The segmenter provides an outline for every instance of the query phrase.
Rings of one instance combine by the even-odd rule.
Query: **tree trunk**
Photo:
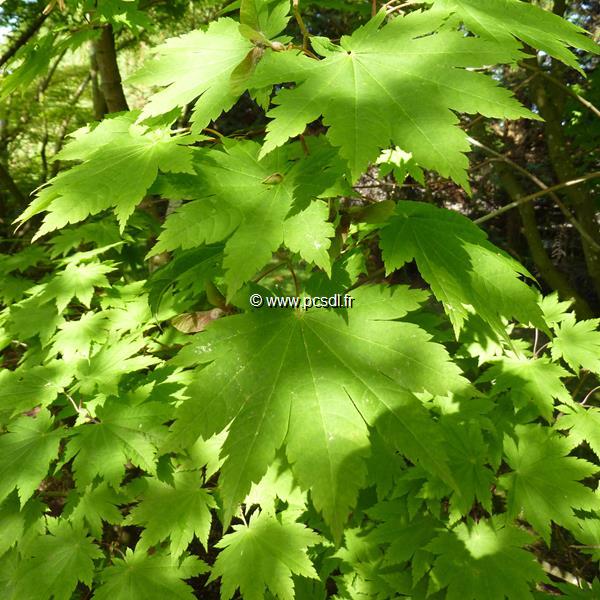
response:
[[[532,80],[530,87],[533,102],[537,105],[541,115],[544,119],[545,140],[552,168],[559,182],[573,180],[580,176],[571,158],[568,141],[564,135],[561,116],[549,92],[548,87],[540,76]],[[597,213],[594,200],[585,191],[584,187],[570,186],[562,192],[569,202],[573,209],[576,217],[592,240],[600,245],[600,229],[597,222]],[[582,247],[588,273],[592,281],[598,299],[600,299],[600,251],[584,237],[580,237]],[[560,91],[555,85],[552,90],[552,95],[562,95]]]
[[[90,57],[90,72],[92,87],[92,98],[94,114],[94,120],[101,121],[108,112],[108,108],[103,94],[100,88],[99,71],[96,47],[96,43],[93,43],[91,48]]]
[[[523,233],[526,239],[532,259],[542,278],[552,289],[556,290],[562,299],[573,299],[575,309],[579,318],[589,318],[593,317],[593,311],[586,301],[578,292],[565,275],[554,265],[543,244],[535,216],[535,209],[533,203],[529,202],[518,205],[518,209],[523,223]],[[503,187],[508,193],[512,200],[516,201],[526,194],[512,172],[504,165],[500,163],[495,166]]]
[[[28,202],[26,197],[21,191],[13,179],[8,170],[0,161],[0,184],[7,189],[17,202],[17,206],[24,209]],[[1,214],[0,218],[4,218],[7,214]]]
[[[101,34],[99,38],[95,43],[95,52],[100,78],[100,87],[109,113],[116,112],[128,111],[129,109],[123,90],[120,73],[117,61],[114,36],[112,25],[108,24],[101,27]]]

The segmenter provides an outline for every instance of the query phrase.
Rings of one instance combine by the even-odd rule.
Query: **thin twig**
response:
[[[308,47],[308,43],[309,33],[305,25],[299,10],[299,0],[293,0],[293,12],[297,23],[303,36],[303,50],[307,51]]]
[[[520,205],[547,195],[549,195],[558,190],[580,184],[586,181],[600,177],[600,172],[594,172],[580,178],[551,186],[534,193],[522,197],[518,200],[510,203],[476,220],[475,223],[483,223]],[[587,240],[596,246],[596,248],[600,250],[600,246],[593,239]]]
[[[600,117],[600,110],[594,104],[587,100],[577,93],[571,88],[548,73],[543,70],[531,65],[526,62],[523,62],[519,64],[526,69],[540,75],[553,83],[565,91],[580,102],[585,107],[598,117]]]
[[[542,191],[531,195],[525,196],[516,201],[511,203],[476,220],[475,223],[482,223],[518,206],[523,203],[536,199],[547,194],[550,196],[565,216],[574,226],[582,237],[591,245],[600,251],[600,246],[582,226],[572,213],[554,192],[559,189],[575,185],[600,176],[600,172],[595,172],[574,180],[562,183],[549,187],[541,180],[536,176],[506,156],[492,149],[473,138],[469,136],[468,141],[475,146],[480,148],[511,166],[515,169],[534,182]]]
[[[252,280],[255,283],[257,283],[262,279],[271,273],[286,265],[287,263],[282,261],[282,262],[268,268],[257,276],[256,278]]]
[[[81,406],[81,404],[77,404],[69,393],[64,389],[63,392],[70,402],[78,415],[86,417],[88,421],[95,423],[100,423],[95,419],[94,419],[87,409]]]
[[[47,14],[40,14],[15,40],[9,47],[5,53],[0,56],[0,67],[10,60],[18,51],[23,46],[34,36],[41,27],[47,18]]]
[[[597,386],[591,389],[586,395],[583,400],[580,404],[582,406],[584,406],[593,393],[599,390],[600,390],[600,386]]]
[[[300,295],[299,283],[295,272],[290,262],[287,265],[293,280],[295,288],[296,296],[299,297]]]

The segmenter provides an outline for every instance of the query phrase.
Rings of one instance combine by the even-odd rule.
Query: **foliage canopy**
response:
[[[537,49],[577,70],[579,50],[598,52],[586,31],[534,4],[513,0],[437,0],[379,12],[337,40],[307,32],[296,4],[284,0],[242,0],[227,7],[206,26],[163,41],[128,82],[146,94],[136,110],[117,112],[74,132],[56,157],[64,167],[36,192],[17,222],[32,231],[35,244],[19,253],[0,255],[0,344],[6,360],[0,374],[0,597],[11,600],[200,598],[218,579],[221,599],[339,599],[522,600],[546,596],[551,582],[535,552],[565,534],[581,552],[599,557],[600,503],[596,486],[600,462],[600,411],[578,400],[572,386],[582,371],[600,376],[598,319],[578,320],[567,302],[539,295],[533,275],[465,215],[424,202],[388,199],[363,207],[352,186],[360,181],[391,176],[421,180],[425,169],[468,189],[469,139],[460,122],[465,113],[503,120],[539,118],[488,72],[515,65]],[[83,37],[63,41],[73,47],[98,35],[98,27],[139,33],[147,24],[145,2],[52,2],[47,9],[88,15],[95,24]],[[352,307],[295,309],[252,306],[250,297],[351,295]],[[226,136],[215,129],[220,117],[246,101],[262,108],[267,126]],[[10,95],[49,67],[31,48],[16,57],[0,93]],[[582,586],[560,586],[566,597],[595,598],[597,588]],[[405,285],[412,268],[418,270],[420,285]]]

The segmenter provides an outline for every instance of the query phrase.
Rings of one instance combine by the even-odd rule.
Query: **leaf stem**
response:
[[[599,390],[600,390],[600,385],[591,389],[586,395],[580,404],[582,406],[584,406],[593,393]]]
[[[299,10],[299,0],[293,0],[293,12],[297,23],[303,36],[303,45],[302,47],[304,51],[308,51],[308,45],[309,33],[305,25]]]

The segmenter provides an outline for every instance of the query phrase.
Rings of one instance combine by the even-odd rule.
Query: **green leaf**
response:
[[[210,510],[217,506],[208,492],[201,487],[202,477],[199,471],[174,473],[173,486],[154,478],[145,478],[145,488],[142,492],[141,499],[138,505],[132,509],[127,519],[127,524],[143,525],[144,529],[138,545],[139,550],[153,546],[165,539],[170,537],[170,554],[177,559],[184,553],[195,535],[206,549],[212,520]],[[165,512],[165,506],[170,508]]]
[[[587,582],[580,582],[585,587],[579,587],[575,585],[567,584],[562,584],[553,582],[553,586],[558,588],[563,593],[562,597],[566,600],[593,600],[600,596],[600,581],[595,577],[591,585]],[[540,593],[535,596],[536,599],[548,600],[555,596]]]
[[[226,535],[215,545],[221,549],[211,573],[211,580],[221,577],[221,600],[230,600],[238,587],[244,600],[264,600],[266,588],[274,595],[282,600],[295,600],[292,574],[317,579],[318,576],[307,554],[308,548],[318,543],[320,539],[318,535],[302,524],[286,520],[279,520],[274,516],[263,513],[254,513],[247,525],[234,525],[234,532]]]
[[[294,479],[291,469],[281,459],[277,458],[269,467],[264,477],[257,483],[253,483],[250,491],[244,502],[247,508],[256,504],[260,506],[261,512],[275,515],[279,506],[278,499],[286,504],[286,515],[291,515],[293,511],[298,518],[306,510],[307,494],[300,489]]]
[[[567,413],[560,416],[556,423],[555,428],[559,430],[569,430],[568,440],[573,448],[578,447],[582,442],[586,441],[599,459],[600,457],[600,409],[593,407],[586,408],[574,403],[571,407],[560,407]]]
[[[493,382],[491,393],[495,396],[511,389],[511,397],[517,408],[525,408],[534,403],[540,415],[544,417],[548,422],[552,421],[554,408],[554,399],[570,405],[573,403],[570,394],[561,379],[570,376],[570,373],[557,364],[551,362],[546,358],[534,359],[503,357],[480,377],[479,382]]]
[[[330,146],[317,141],[309,157],[298,159],[294,154],[282,150],[259,162],[258,157],[260,146],[253,142],[228,143],[225,152],[214,151],[198,154],[196,165],[198,173],[194,186],[193,197],[199,199],[184,205],[167,219],[157,244],[152,250],[153,254],[177,248],[188,249],[226,239],[224,265],[229,298],[262,267],[271,259],[273,253],[284,243],[303,258],[329,272],[329,257],[327,251],[334,233],[333,226],[327,222],[328,214],[327,207],[315,199],[330,187],[340,175]],[[186,189],[190,185],[189,178],[184,178],[183,183]],[[176,178],[171,178],[172,184],[176,184]]]
[[[13,333],[15,338],[26,340],[35,336],[39,336],[41,342],[45,345],[55,332],[57,327],[63,320],[59,314],[54,303],[48,302],[43,302],[37,295],[10,306],[10,319],[8,325],[8,329]]]
[[[396,499],[391,501],[377,504],[367,512],[369,517],[379,524],[364,538],[373,543],[384,544],[388,545],[385,551],[386,563],[401,564],[411,560],[416,553],[427,545],[435,536],[440,524],[438,520],[429,515],[422,515],[410,516],[404,502]],[[348,537],[346,537],[346,545],[348,542]]]
[[[128,114],[106,119],[92,130],[88,129],[79,130],[74,140],[69,143],[57,157],[62,160],[75,160],[83,162],[53,178],[18,219],[22,222],[43,211],[47,212],[35,238],[108,209],[113,208],[122,229],[134,210],[135,206],[141,202],[157,176],[159,169],[164,172],[191,172],[191,150],[181,145],[187,141],[179,136],[172,136],[168,128],[149,131],[133,123],[136,113]]]
[[[302,133],[306,125],[323,115],[330,141],[348,161],[353,179],[357,178],[390,142],[411,153],[418,164],[452,178],[461,185],[469,187],[466,175],[468,144],[465,133],[458,127],[458,119],[453,111],[475,113],[504,118],[536,117],[516,101],[507,90],[499,88],[491,78],[465,68],[513,61],[520,56],[514,47],[504,47],[454,31],[435,32],[441,21],[432,11],[416,12],[400,17],[378,30],[386,12],[382,11],[377,17],[351,35],[342,37],[341,45],[345,52],[336,52],[320,61],[305,60],[303,68],[288,74],[282,72],[283,81],[293,80],[299,83],[295,89],[284,89],[277,94],[274,102],[279,105],[268,114],[273,120],[268,126],[263,156],[288,139]],[[277,78],[278,73],[264,68],[261,83]]]
[[[73,376],[68,364],[60,361],[50,361],[45,366],[23,367],[15,371],[4,370],[0,371],[0,418],[2,422],[6,422],[6,418],[10,418],[18,413],[24,412],[38,406],[46,407],[54,402],[63,389],[71,382]]]
[[[583,29],[539,6],[518,0],[435,0],[435,5],[456,13],[455,19],[464,23],[473,32],[483,37],[493,40],[500,45],[506,45],[516,38],[531,46],[559,59],[567,65],[580,70],[577,58],[567,47],[571,46],[595,53],[599,52],[598,47]]]
[[[578,374],[580,367],[600,375],[600,333],[598,326],[600,319],[593,319],[576,322],[574,315],[570,314],[555,329],[555,336],[551,342],[551,350],[553,359],[563,358],[568,365]]]
[[[367,534],[360,527],[345,530],[344,541],[344,546],[335,553],[334,557],[341,560],[339,570],[343,576],[333,577],[341,598],[367,598],[379,600],[397,597],[399,593],[404,596],[409,594],[412,586],[408,569],[387,568],[383,560],[383,551],[378,545],[373,535]]]
[[[91,311],[81,315],[78,320],[67,321],[60,325],[58,330],[53,339],[51,351],[54,355],[60,354],[66,363],[70,363],[78,360],[82,358],[89,358],[92,345],[95,342],[106,342],[108,335],[106,328],[107,315],[101,312],[96,313]]]
[[[241,0],[240,5],[240,22],[263,34],[266,39],[271,39],[281,32],[286,26],[289,19],[289,14],[290,4],[288,0]]]
[[[543,313],[545,320],[549,327],[554,327],[559,323],[570,318],[569,308],[573,305],[573,300],[564,301],[560,301],[557,292],[553,293],[543,297],[538,301]]]
[[[146,344],[146,340],[138,336],[131,336],[102,346],[89,358],[81,359],[76,366],[76,376],[79,381],[79,390],[84,394],[91,394],[96,390],[108,394],[116,394],[119,381],[124,374],[138,371],[158,362],[158,358],[138,353]]]
[[[223,452],[228,456],[221,470],[221,488],[227,522],[248,492],[252,481],[260,480],[284,440],[293,473],[304,488],[310,488],[313,502],[338,537],[365,478],[364,458],[369,449],[367,424],[378,427],[412,458],[423,461],[426,466],[442,460],[439,448],[426,446],[435,427],[409,392],[427,391],[443,394],[468,388],[444,350],[416,325],[395,320],[418,307],[424,294],[399,287],[393,290],[372,286],[354,291],[354,307],[344,315],[325,310],[304,311],[268,310],[220,319],[198,336],[195,343],[183,351],[176,364],[211,363],[197,373],[187,392],[189,399],[178,410],[171,440],[176,447],[192,444],[199,435],[207,437],[231,424]]]
[[[118,525],[122,522],[122,514],[116,506],[124,501],[105,481],[96,487],[90,485],[86,487],[81,495],[71,494],[61,516],[66,518],[76,526],[82,528],[84,523],[88,525],[92,534],[98,539],[102,539],[102,522]]]
[[[65,256],[72,251],[77,249],[83,244],[93,244],[98,248],[117,245],[121,240],[121,236],[117,224],[111,221],[96,220],[96,221],[83,224],[63,229],[49,240],[51,246],[50,257],[55,258],[59,256]]]
[[[501,318],[515,318],[525,325],[532,323],[545,330],[541,312],[534,291],[518,278],[523,275],[529,276],[528,272],[518,263],[488,241],[485,233],[468,219],[458,213],[419,202],[398,202],[396,214],[381,231],[380,242],[387,273],[390,273],[414,259],[422,276],[430,285],[434,294],[443,304],[456,332],[460,331],[466,318],[473,312],[490,324],[499,336],[506,337],[505,326]]]
[[[8,431],[0,436],[0,501],[4,500],[10,492],[17,488],[21,506],[31,497],[40,483],[47,475],[50,463],[57,458],[60,441],[63,434],[62,429],[52,430],[53,418],[46,409],[42,409],[35,417],[23,416],[9,424]]]
[[[123,559],[115,558],[112,565],[102,571],[101,576],[102,583],[95,592],[93,600],[166,600],[194,600],[196,597],[191,587],[185,584],[182,580],[190,578],[207,570],[206,566],[199,560],[193,557],[186,557],[180,565],[169,556],[156,554],[150,555],[136,547],[135,551],[127,548]]]
[[[597,515],[593,518],[577,519],[577,526],[571,529],[574,536],[582,545],[581,551],[586,554],[590,555],[591,559],[597,562],[600,561],[600,519]]]
[[[168,419],[167,409],[158,402],[147,402],[137,406],[132,406],[122,402],[107,402],[106,406],[97,409],[97,415],[101,422],[80,425],[73,430],[74,436],[67,445],[65,461],[74,457],[73,466],[77,486],[81,489],[87,487],[98,474],[109,484],[116,488],[124,477],[126,463],[130,462],[150,473],[155,473],[156,449],[151,440],[153,432],[160,431],[161,423]]]
[[[169,112],[176,108],[182,108],[197,98],[192,114],[193,130],[198,133],[223,111],[231,108],[238,98],[231,88],[230,77],[233,71],[254,46],[240,34],[237,21],[227,18],[223,18],[211,23],[205,31],[197,30],[176,38],[170,39],[153,50],[157,57],[147,62],[145,66],[130,78],[128,82],[135,85],[162,86],[166,88],[151,96],[138,119],[142,120]]]
[[[516,527],[504,524],[501,518],[495,518],[491,520],[482,520],[477,523],[470,522],[461,524],[452,530],[442,533],[428,545],[427,549],[437,555],[432,572],[436,588],[447,588],[446,600],[520,600],[533,599],[532,590],[535,584],[548,581],[540,565],[532,554],[522,548],[533,541],[533,537],[525,531]]]
[[[3,525],[0,529],[0,558],[16,544],[22,545],[26,537],[36,536],[36,533],[42,533],[45,529],[44,521],[42,516],[47,507],[36,499],[29,500],[22,508],[17,493],[12,493],[0,505],[0,521]]]
[[[219,245],[196,248],[177,253],[169,263],[152,274],[146,283],[148,291],[148,303],[153,314],[158,313],[165,294],[174,287],[180,290],[189,289],[193,293],[204,289],[206,282],[214,278],[218,271],[218,266],[222,259],[223,248]]]
[[[59,313],[62,313],[75,296],[84,306],[89,309],[95,287],[110,287],[105,274],[115,271],[115,267],[106,264],[91,262],[93,263],[69,263],[64,270],[58,272],[45,286],[43,292],[43,297],[55,300]]]
[[[39,536],[32,546],[31,557],[26,560],[23,566],[25,570],[20,582],[23,586],[23,598],[38,598],[39,590],[43,590],[44,598],[52,598],[56,600],[70,600],[79,581],[91,587],[94,574],[94,559],[103,558],[103,553],[82,530],[61,519],[48,519],[48,525],[49,535]]]
[[[478,500],[487,512],[492,513],[492,497],[491,490],[495,480],[495,474],[487,465],[489,452],[479,425],[473,422],[446,425],[444,433],[451,472],[458,483],[460,494],[453,495],[452,504],[460,510],[461,514],[467,515],[473,507],[473,503]]]
[[[599,468],[583,459],[568,456],[572,446],[567,439],[536,425],[520,425],[515,428],[516,439],[505,436],[504,449],[506,460],[513,472],[500,476],[500,483],[508,492],[508,510],[511,517],[515,517],[522,513],[547,543],[550,539],[550,525],[551,521],[570,529],[577,527],[572,508],[587,509],[598,509],[598,500],[593,492],[578,481],[595,474]]]

